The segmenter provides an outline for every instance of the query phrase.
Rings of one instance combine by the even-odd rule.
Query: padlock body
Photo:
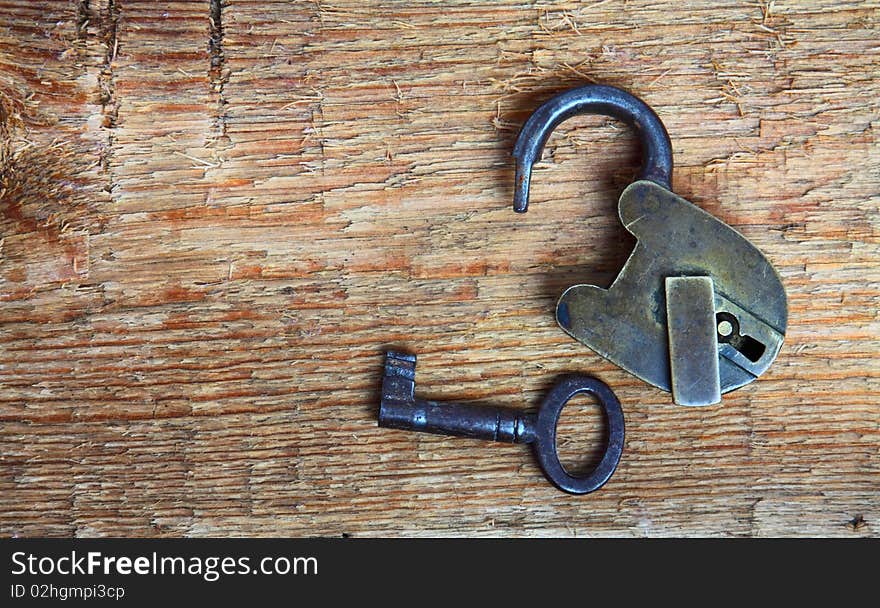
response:
[[[627,187],[619,199],[619,216],[625,228],[637,238],[637,244],[618,276],[608,289],[590,285],[574,285],[562,295],[557,306],[557,321],[568,334],[627,371],[663,390],[671,391],[671,379],[665,284],[668,277],[711,277],[714,287],[714,314],[720,329],[717,353],[721,392],[728,392],[749,383],[766,371],[779,352],[787,325],[787,300],[781,279],[766,257],[739,232],[671,191],[651,181],[640,180]]]

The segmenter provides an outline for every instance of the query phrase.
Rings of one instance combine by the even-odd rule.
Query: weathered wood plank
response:
[[[876,535],[880,518],[880,319],[880,204],[878,3],[872,2],[506,2],[156,2],[127,0],[4,2],[0,2],[0,529],[3,535]],[[557,129],[535,174],[530,213],[513,215],[510,149],[520,124],[543,98],[589,80],[624,86],[654,105],[674,138],[676,191],[740,230],[769,256],[782,275],[789,293],[790,329],[781,356],[764,378],[707,409],[685,409],[565,337],[553,320],[554,300],[573,282],[610,282],[634,243],[615,219],[615,197],[636,172],[638,151],[630,132],[608,119],[582,116]],[[628,435],[622,464],[607,488],[589,497],[568,497],[548,486],[525,449],[376,429],[375,418],[383,348],[393,345],[418,352],[420,385],[427,395],[533,407],[556,373],[589,370],[613,385],[624,406]],[[585,414],[564,419],[567,454],[599,438],[593,418]]]

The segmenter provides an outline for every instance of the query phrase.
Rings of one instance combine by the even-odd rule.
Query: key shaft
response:
[[[529,443],[534,440],[535,416],[508,408],[472,405],[449,402],[441,403],[418,399],[409,402],[384,399],[380,405],[379,425],[384,427],[513,443]]]

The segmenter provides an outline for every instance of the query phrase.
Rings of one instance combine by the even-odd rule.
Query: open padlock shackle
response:
[[[642,163],[639,179],[650,180],[670,190],[673,161],[670,138],[661,120],[651,108],[637,97],[621,89],[606,85],[586,85],[560,94],[543,103],[530,117],[523,126],[517,139],[513,152],[516,162],[514,211],[521,213],[527,212],[531,171],[533,165],[540,159],[545,144],[554,129],[566,119],[583,114],[597,114],[611,116],[626,123],[636,130],[642,146]]]

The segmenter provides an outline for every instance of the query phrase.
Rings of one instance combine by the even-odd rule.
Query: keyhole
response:
[[[747,358],[754,363],[760,360],[766,349],[765,345],[752,337],[748,335],[741,335],[738,320],[734,315],[728,312],[718,312],[716,316],[718,340],[721,343],[728,343]]]

